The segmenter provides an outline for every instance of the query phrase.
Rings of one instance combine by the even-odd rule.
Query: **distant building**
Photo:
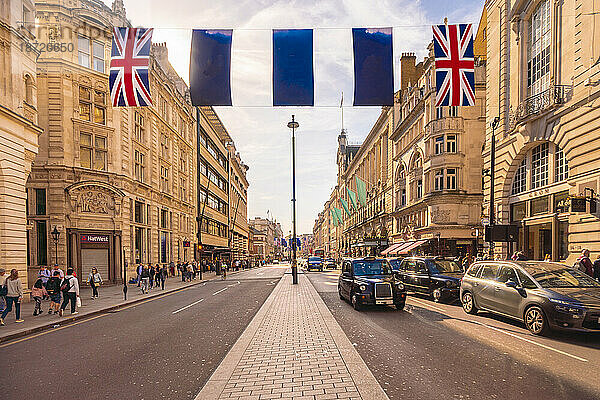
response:
[[[283,235],[280,224],[265,218],[255,217],[254,219],[250,219],[248,222],[250,228],[254,229],[254,254],[258,255],[260,259],[269,262],[275,259],[280,259],[283,255],[282,247],[280,243],[283,238]]]

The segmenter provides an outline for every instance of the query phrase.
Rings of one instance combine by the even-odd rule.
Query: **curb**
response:
[[[72,322],[115,310],[157,297],[183,290],[196,286],[200,284],[215,280],[218,276],[214,278],[201,280],[183,287],[176,288],[163,291],[133,300],[125,301],[121,303],[84,314],[79,314],[74,316],[64,317],[60,320],[49,323],[0,337],[0,344],[28,335],[46,330],[51,328],[58,324],[62,325],[67,324]],[[229,272],[228,276],[237,274],[245,270]]]

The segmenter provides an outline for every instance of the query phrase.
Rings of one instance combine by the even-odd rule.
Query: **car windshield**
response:
[[[591,287],[600,288],[600,284],[590,277],[582,272],[563,266],[557,268],[556,266],[551,264],[547,266],[536,264],[538,265],[526,267],[527,272],[544,288],[578,287]]]
[[[389,264],[391,265],[392,269],[396,271],[400,269],[401,261],[403,260],[399,259],[391,259],[393,260],[388,260]]]
[[[462,268],[457,262],[449,260],[433,260],[428,262],[431,272],[436,273],[448,273],[463,272]]]
[[[371,261],[354,261],[353,264],[354,275],[359,275],[357,276],[366,275],[387,275],[392,273],[386,261],[380,260],[373,260]]]

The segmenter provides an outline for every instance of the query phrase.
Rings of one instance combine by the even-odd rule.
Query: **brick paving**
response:
[[[388,399],[335,321],[312,285],[304,275],[299,275],[299,285],[291,285],[291,275],[285,275],[257,315],[196,399],[260,400],[265,399]],[[356,376],[360,376],[360,382],[356,383]],[[364,395],[365,391],[374,395]],[[363,383],[362,394],[359,389]],[[353,369],[354,377],[349,368]]]

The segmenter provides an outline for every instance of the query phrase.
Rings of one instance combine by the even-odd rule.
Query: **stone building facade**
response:
[[[124,265],[128,265],[127,276],[133,275],[137,263],[168,263],[172,261],[194,259],[193,246],[196,236],[196,113],[189,101],[188,88],[169,63],[166,46],[153,44],[150,60],[150,83],[153,106],[134,108],[112,108],[108,86],[112,26],[129,26],[122,1],[116,0],[111,8],[96,0],[76,0],[66,7],[63,1],[49,0],[36,2],[41,42],[63,43],[72,51],[43,53],[38,60],[38,89],[39,121],[45,132],[40,137],[40,151],[35,161],[27,187],[29,198],[29,223],[34,227],[29,233],[30,271],[35,271],[39,265],[58,264],[63,267],[73,267],[81,277],[93,266],[98,267],[105,281],[122,282]],[[50,234],[55,228],[60,234],[56,243]]]
[[[531,259],[543,259],[548,255],[552,260],[572,263],[584,247],[590,249],[594,259],[600,252],[600,214],[597,208],[595,213],[591,212],[589,200],[593,197],[597,200],[600,187],[600,111],[598,104],[600,93],[600,30],[594,28],[600,24],[598,5],[586,0],[553,0],[511,1],[487,0],[485,4],[485,31],[487,54],[487,99],[486,106],[487,126],[484,156],[486,170],[491,166],[490,150],[493,132],[496,140],[495,183],[493,189],[486,179],[484,206],[488,215],[491,189],[495,194],[496,223],[516,225],[521,229],[516,243],[496,243],[495,253],[505,256],[518,249]],[[573,198],[586,196],[588,200],[585,212],[572,212],[570,205]],[[491,122],[499,117],[498,127],[492,132]]]
[[[417,65],[414,54],[403,54],[401,61],[402,69],[414,77],[397,93],[394,109],[393,154],[393,226],[390,230],[394,243],[408,243],[403,248],[403,253],[416,252],[427,254],[450,256],[476,255],[478,248],[478,234],[481,230],[482,176],[483,163],[481,153],[484,138],[485,108],[485,63],[479,60],[475,70],[475,87],[476,105],[469,107],[435,107],[436,95],[435,72],[432,46],[430,46],[430,56]]]
[[[40,53],[32,44],[35,39],[34,21],[35,9],[32,0],[0,1],[0,267],[9,271],[14,268],[18,270],[22,282],[26,287],[30,280],[27,275],[27,218],[26,183],[30,173],[32,163],[38,151],[38,138],[42,131],[37,122],[37,95],[36,58]]]
[[[248,220],[249,227],[254,229],[254,253],[257,254],[259,259],[270,262],[277,258],[280,258],[283,254],[282,247],[279,240],[283,239],[283,233],[280,224],[267,218],[256,217],[253,219]]]

